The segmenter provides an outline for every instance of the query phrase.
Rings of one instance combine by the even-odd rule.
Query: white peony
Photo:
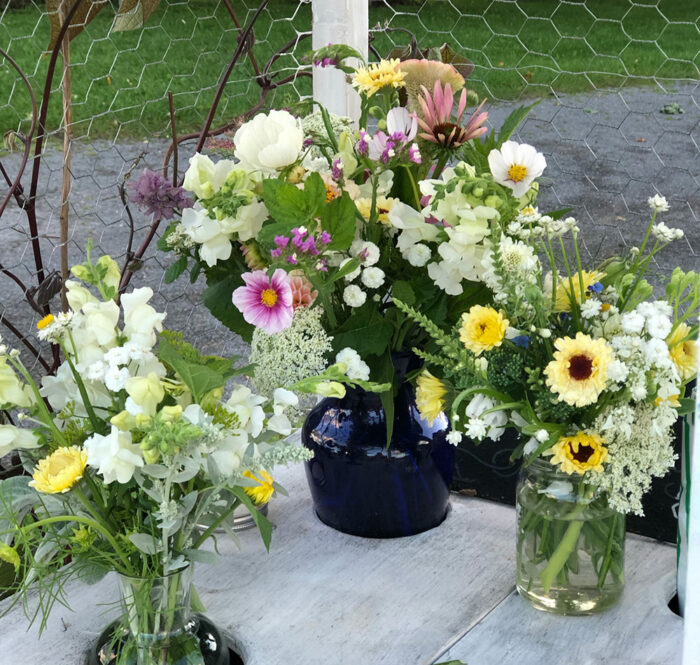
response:
[[[292,164],[299,159],[303,148],[304,136],[300,120],[296,118],[286,111],[272,110],[268,114],[260,113],[240,127],[234,136],[235,146],[234,156],[241,162],[241,166],[248,170],[260,171],[273,176],[281,169]]]
[[[206,155],[197,153],[189,159],[189,166],[185,174],[183,185],[185,189],[192,192],[200,199],[208,199],[221,189],[229,174],[235,167],[235,162],[231,160],[221,160],[215,163]]]
[[[83,447],[87,454],[87,464],[96,469],[98,473],[102,475],[106,484],[116,481],[122,484],[130,481],[136,469],[144,465],[140,447],[132,442],[131,432],[122,431],[113,425],[110,434],[105,436],[98,434],[94,434],[84,442]]]
[[[132,343],[146,349],[152,348],[156,343],[157,339],[155,331],[161,332],[163,328],[162,322],[167,314],[157,312],[152,306],[147,304],[153,295],[152,289],[148,287],[142,287],[134,290],[130,293],[123,294],[121,300],[124,313],[124,333]]]
[[[39,442],[30,429],[16,427],[12,425],[0,425],[0,458],[17,449],[27,449],[39,447]]]

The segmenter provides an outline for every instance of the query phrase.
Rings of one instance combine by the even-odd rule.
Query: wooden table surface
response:
[[[239,548],[228,539],[220,542],[221,562],[196,568],[196,586],[210,618],[231,637],[247,665],[425,665],[454,659],[477,665],[680,665],[683,622],[666,607],[675,587],[675,548],[628,535],[626,562],[627,586],[621,604],[601,615],[586,617],[560,617],[537,611],[515,593],[514,509],[482,500],[453,495],[451,513],[440,527],[413,537],[388,540],[364,539],[339,533],[323,525],[314,515],[302,466],[279,470],[277,477],[291,495],[274,499],[268,516],[276,525],[270,553],[266,553],[258,535],[252,530],[241,533]],[[0,620],[0,665],[71,665],[83,662],[82,655],[113,615],[111,606],[118,597],[115,580],[109,576],[95,586],[72,584],[67,591],[72,611],[57,605],[40,640],[36,626],[29,629],[21,608],[16,607]]]

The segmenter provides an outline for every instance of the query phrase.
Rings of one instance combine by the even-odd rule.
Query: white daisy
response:
[[[497,182],[512,189],[515,197],[520,198],[527,192],[534,179],[542,174],[546,166],[546,161],[543,155],[532,146],[528,144],[522,144],[512,141],[506,141],[499,150],[494,149],[489,153],[488,160],[491,172]]]

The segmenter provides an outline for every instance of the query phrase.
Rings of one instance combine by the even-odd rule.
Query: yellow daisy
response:
[[[431,426],[444,409],[445,403],[443,398],[447,391],[441,380],[431,374],[428,370],[424,370],[417,378],[416,404],[422,417],[428,421]]]
[[[260,470],[257,476],[249,471],[243,472],[243,476],[258,482],[259,486],[247,486],[243,488],[246,494],[251,497],[255,505],[264,505],[269,501],[274,493],[274,479],[269,473],[264,470]]]
[[[557,339],[555,345],[554,359],[545,367],[546,383],[553,392],[559,394],[559,400],[573,406],[582,407],[596,402],[599,395],[605,388],[608,373],[607,368],[613,358],[612,349],[604,339],[594,339],[578,331],[575,338],[566,337]]]
[[[397,67],[400,63],[399,59],[392,59],[388,60],[382,60],[378,63],[373,64],[366,68],[363,67],[357,68],[352,76],[352,85],[357,88],[359,92],[364,93],[369,97],[386,87],[400,88],[404,86],[404,81],[406,73],[398,70]]]
[[[28,483],[38,491],[51,494],[66,492],[82,478],[87,461],[87,453],[77,446],[58,448],[46,458],[39,461],[33,472],[33,480]]]
[[[572,301],[580,304],[584,302],[590,295],[589,287],[600,281],[604,277],[604,273],[597,271],[584,271],[581,271],[584,292],[581,294],[581,281],[578,274],[572,275],[573,289],[573,295],[571,291],[568,276],[559,279],[556,285],[556,300],[554,312],[567,312],[571,310],[572,306]]]
[[[596,434],[588,434],[580,430],[575,436],[561,437],[549,452],[553,455],[550,461],[551,465],[559,465],[562,472],[570,474],[575,473],[582,475],[589,470],[598,473],[604,472],[602,463],[606,461],[608,456],[608,450],[603,444],[602,438]]]
[[[462,315],[462,325],[460,331],[460,339],[468,350],[477,356],[500,345],[504,339],[509,322],[501,313],[492,308],[474,304],[468,312]]]
[[[690,327],[684,323],[680,323],[667,339],[666,341],[669,347],[671,357],[677,368],[682,379],[687,380],[694,377],[698,371],[698,354],[697,341],[689,338],[691,331]]]

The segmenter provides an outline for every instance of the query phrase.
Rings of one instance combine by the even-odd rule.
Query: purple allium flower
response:
[[[165,219],[172,219],[177,211],[192,207],[194,202],[188,197],[184,189],[180,187],[175,187],[159,174],[145,168],[137,180],[130,180],[127,185],[130,190],[129,199],[139,207],[144,213],[153,215],[154,221]]]

